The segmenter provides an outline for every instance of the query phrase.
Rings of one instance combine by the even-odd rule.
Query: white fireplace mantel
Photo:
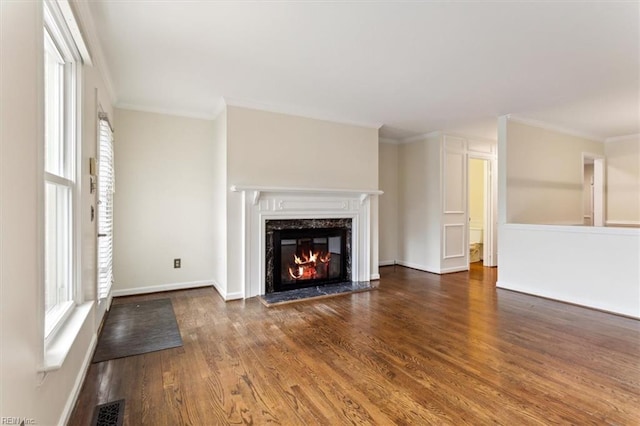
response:
[[[380,195],[384,192],[380,190],[366,190],[348,189],[314,188],[288,187],[256,186],[233,185],[229,188],[233,192],[253,192],[253,204],[255,205],[259,202],[260,198],[263,193],[287,193],[291,194],[295,193],[304,194],[325,194],[358,195],[362,205],[367,200],[370,195]]]
[[[371,196],[381,195],[384,191],[376,190],[283,187],[243,185],[232,185],[229,190],[242,194],[243,214],[243,266],[244,272],[242,280],[243,296],[246,298],[264,294],[265,290],[265,224],[267,220],[279,219],[352,218],[352,239],[351,243],[352,269],[351,281],[369,281],[371,277]]]

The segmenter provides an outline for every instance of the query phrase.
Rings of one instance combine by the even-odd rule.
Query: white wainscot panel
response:
[[[464,179],[466,179],[465,158],[465,154],[456,152],[444,151],[443,175],[444,181],[444,213],[464,213],[466,204]]]
[[[444,259],[461,257],[465,257],[465,228],[464,224],[444,224],[444,231],[443,246]]]

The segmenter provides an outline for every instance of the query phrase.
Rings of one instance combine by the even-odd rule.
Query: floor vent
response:
[[[125,399],[114,401],[99,405],[95,407],[93,418],[91,425],[94,426],[122,426],[124,417]]]

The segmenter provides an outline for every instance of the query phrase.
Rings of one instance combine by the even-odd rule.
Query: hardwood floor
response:
[[[636,425],[640,423],[640,321],[494,288],[497,270],[474,266],[472,271],[440,276],[400,267],[382,267],[379,290],[268,308],[256,299],[225,303],[212,288],[180,291],[117,299],[115,303],[171,297],[185,346],[91,365],[70,424],[88,426],[95,404],[126,398],[125,425],[303,424],[508,424],[603,424]]]

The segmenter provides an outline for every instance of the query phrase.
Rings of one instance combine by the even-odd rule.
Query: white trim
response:
[[[224,102],[228,106],[244,108],[289,115],[319,120],[368,128],[379,129],[385,123],[378,123],[366,122],[355,120],[349,120],[337,117],[333,115],[324,112],[296,106],[290,106],[269,104],[255,101],[235,98],[223,97]]]
[[[605,139],[605,143],[614,142],[618,142],[630,140],[640,139],[640,133],[636,134],[625,135],[623,136],[612,137]]]
[[[590,140],[598,142],[605,142],[606,138],[592,134],[583,132],[552,124],[519,116],[511,114],[506,115],[508,120],[522,124],[531,126],[551,131],[559,132],[565,134]]]
[[[431,139],[435,137],[438,137],[442,135],[442,131],[434,131],[430,132],[404,138],[400,140],[400,144],[411,143],[415,142],[426,141],[427,139]]]
[[[426,272],[440,275],[449,273],[460,272],[469,270],[469,266],[459,266],[447,268],[435,268],[419,264],[397,260],[396,264],[401,266]]]
[[[116,102],[117,98],[110,72],[109,72],[101,44],[97,35],[96,28],[92,15],[88,8],[88,2],[78,1],[73,1],[73,8],[76,12],[84,33],[88,41],[90,51],[92,55],[93,63],[98,70],[108,92],[111,102]]]
[[[212,112],[212,114],[213,120],[217,119],[220,114],[224,111],[226,110],[226,103],[224,102],[224,98],[220,98],[217,103]]]
[[[76,306],[71,310],[71,314],[62,325],[53,338],[45,346],[44,356],[42,365],[38,369],[39,372],[47,372],[56,370],[61,368],[82,327],[83,327],[94,303],[95,302],[91,301]]]
[[[244,295],[243,292],[235,292],[233,293],[227,293],[226,297],[224,297],[224,300],[227,301],[244,299]]]
[[[319,188],[286,187],[259,186],[255,185],[233,185],[229,188],[233,192],[241,192],[252,191],[263,192],[286,193],[301,193],[324,194],[337,194],[354,195],[358,194],[375,195],[382,195],[384,192],[380,190],[352,189]]]
[[[225,301],[244,299],[244,295],[243,292],[241,292],[227,293],[226,291],[222,291],[222,289],[220,285],[216,280],[212,280],[212,282],[213,286],[218,293],[222,298]]]
[[[468,248],[468,244],[465,244],[467,239],[465,233],[469,232],[468,231],[465,223],[453,223],[449,224],[443,224],[442,243],[442,260],[447,259],[465,257],[467,253]],[[455,228],[453,227],[462,228],[462,235],[461,252],[457,254],[453,254],[447,255],[447,232],[449,228]],[[443,271],[443,269],[440,270]]]
[[[608,220],[605,222],[607,227],[608,226],[633,226],[640,227],[640,221],[619,220]]]
[[[469,266],[467,265],[465,266],[461,266],[446,268],[444,268],[440,270],[440,274],[445,274],[459,272],[467,271],[469,270]]]
[[[223,299],[224,300],[226,300],[226,292],[222,290],[222,288],[218,282],[215,279],[211,281],[214,288],[217,292]]]
[[[379,261],[378,263],[379,267],[388,266],[392,266],[396,265],[396,261],[394,260],[386,260],[384,261]]]
[[[119,109],[157,114],[173,116],[211,121],[215,119],[217,115],[201,112],[197,112],[170,108],[154,107],[123,102],[116,102],[115,107]]]
[[[501,280],[496,281],[496,287],[505,290],[513,291],[529,295],[533,297],[538,297],[548,299],[581,307],[595,309],[619,315],[624,315],[633,318],[640,319],[640,314],[635,314],[631,312],[622,312],[611,307],[607,306],[601,306],[597,304],[587,304],[583,302],[578,302],[574,299],[570,300],[549,292],[541,291],[537,288],[530,288],[526,286],[519,285]]]
[[[371,274],[370,280],[373,281],[381,280],[380,279],[380,274],[376,273],[377,274]]]
[[[97,344],[98,337],[97,333],[93,333],[91,341],[87,350],[86,354],[71,391],[57,425],[62,426],[68,424],[71,415],[74,409],[85,379],[92,360],[94,350]]]
[[[497,145],[497,140],[484,137],[480,137],[468,134],[456,132],[450,132],[446,131],[440,132],[445,136],[452,136],[457,138],[466,139],[467,143],[471,141],[483,143],[493,146]],[[491,153],[482,151],[469,150],[467,145],[467,151],[471,151],[474,153],[485,153],[488,155],[495,155],[495,153]]]
[[[440,268],[436,267],[409,262],[404,261],[400,260],[397,260],[396,263],[398,265],[409,268],[431,273],[440,274]]]
[[[84,64],[89,66],[93,66],[92,60],[85,42],[77,23],[69,2],[68,0],[56,0],[57,3],[62,16],[66,24],[70,34],[78,50]]]
[[[632,237],[637,237],[640,233],[640,229],[628,228],[618,228],[594,227],[579,225],[556,225],[534,224],[514,224],[510,223],[500,225],[500,229],[507,230],[534,231],[557,232],[575,233],[598,234],[620,235],[624,235]]]
[[[114,289],[112,291],[112,296],[114,297],[144,294],[160,292],[195,288],[215,286],[212,281],[194,281],[192,282],[172,283],[125,289],[118,290]]]

